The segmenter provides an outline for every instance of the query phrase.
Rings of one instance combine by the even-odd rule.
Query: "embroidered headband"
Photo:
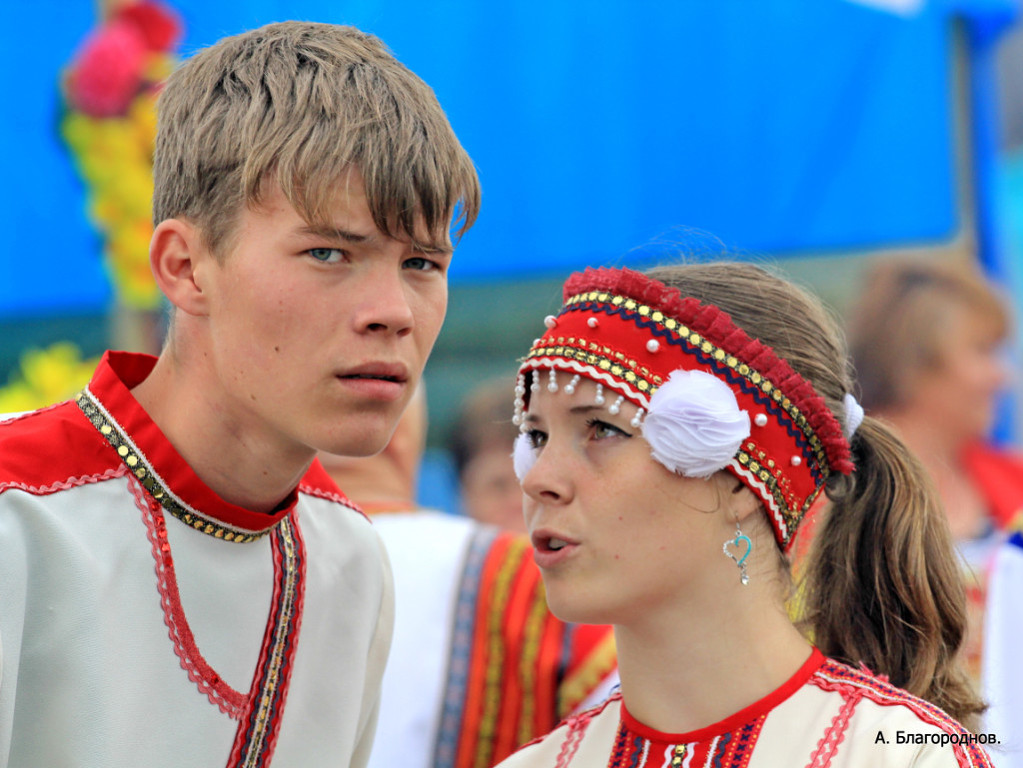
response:
[[[515,422],[521,425],[529,394],[545,384],[551,392],[558,391],[557,372],[575,374],[562,389],[572,395],[582,376],[597,383],[595,402],[600,406],[612,398],[608,411],[615,415],[626,399],[639,409],[631,424],[642,430],[656,460],[682,475],[703,478],[725,468],[763,500],[778,543],[786,550],[799,523],[818,496],[832,472],[850,474],[853,470],[848,439],[822,397],[774,351],[736,326],[726,313],[630,269],[591,269],[572,275],[564,285],[564,305],[557,316],[548,316],[544,335],[536,340],[520,367],[515,400]],[[517,471],[524,476],[531,461],[521,436],[514,455]],[[547,383],[542,381],[541,371],[549,371]]]

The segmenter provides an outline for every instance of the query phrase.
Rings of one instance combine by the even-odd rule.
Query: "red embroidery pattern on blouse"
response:
[[[746,768],[751,760],[755,746],[768,715],[764,714],[753,721],[733,731],[725,737],[720,737],[723,743],[727,737],[727,743],[724,743],[720,753],[720,762],[713,762],[712,765],[733,768]]]
[[[556,763],[556,768],[564,768],[569,765],[581,742],[590,718],[582,715],[578,717],[572,718],[568,721],[568,732],[560,750]]]
[[[337,503],[349,508],[360,514],[367,519],[370,519],[364,510],[357,504],[343,495],[330,491],[324,490],[307,483],[301,483],[299,486],[299,491],[305,494]]]
[[[703,741],[687,742],[673,742],[649,739],[632,731],[624,721],[620,722],[607,768],[678,768],[683,765],[690,766],[713,766],[717,768],[747,768],[767,716],[765,714],[728,732]]]
[[[864,698],[882,706],[904,706],[923,722],[937,727],[946,734],[964,734],[969,733],[964,727],[935,705],[918,698],[880,678],[829,659],[808,681],[825,691],[836,691],[846,698]],[[980,746],[970,743],[951,744],[960,768],[990,768],[990,760]]]
[[[157,584],[165,619],[176,654],[188,676],[208,698],[226,714],[235,719],[239,719],[246,701],[245,696],[228,685],[209,665],[199,652],[181,604],[171,552],[166,530],[166,523],[161,505],[147,494],[141,485],[132,475],[128,475],[129,483],[137,505],[142,513],[156,564]]]
[[[819,741],[815,750],[811,757],[808,768],[826,768],[830,766],[840,744],[843,740],[850,720],[856,705],[862,697],[861,693],[855,692],[844,698],[844,702],[825,734]]]
[[[566,727],[567,731],[555,764],[555,768],[564,768],[569,765],[581,742],[587,728],[592,720],[611,704],[621,700],[621,692],[616,692],[601,703],[563,720],[558,727]],[[551,734],[540,736],[522,745],[521,749],[544,741]]]
[[[122,464],[103,472],[87,476],[70,477],[66,480],[43,486],[33,486],[22,483],[14,482],[0,483],[0,492],[10,489],[21,490],[34,495],[44,495],[85,485],[101,482],[128,474],[128,468]]]
[[[245,695],[232,688],[213,670],[199,652],[181,604],[163,509],[129,473],[129,483],[137,505],[142,512],[156,563],[157,583],[167,627],[182,667],[199,689],[224,713],[240,721],[228,764],[229,768],[261,768],[268,765],[274,750],[284,710],[301,624],[305,582],[305,550],[300,531],[292,516],[281,521],[270,537],[275,575],[271,608],[250,693]]]
[[[239,726],[229,762],[229,768],[264,768],[270,764],[282,719],[301,622],[304,601],[305,551],[299,528],[292,516],[281,521],[273,535],[272,542],[276,575],[271,614],[245,714]]]

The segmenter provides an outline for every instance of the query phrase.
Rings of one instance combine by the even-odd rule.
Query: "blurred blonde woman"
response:
[[[1023,506],[1023,459],[991,445],[987,439],[995,421],[997,400],[1006,384],[1007,372],[1003,358],[1011,321],[1005,302],[974,268],[958,263],[901,259],[879,261],[868,275],[861,296],[850,311],[849,344],[862,394],[862,403],[867,412],[887,422],[923,463],[941,498],[954,539],[966,563],[970,619],[964,651],[971,677],[980,679],[983,614],[988,564],[1006,526]]]

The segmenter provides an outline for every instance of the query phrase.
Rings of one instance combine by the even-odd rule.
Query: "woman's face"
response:
[[[942,427],[952,431],[963,440],[979,439],[986,435],[994,423],[998,396],[1006,384],[1007,374],[999,328],[991,319],[965,304],[952,302],[948,308],[941,337],[940,354],[934,364],[923,368],[916,373],[910,390],[917,405],[940,416]]]
[[[461,479],[461,495],[466,514],[481,522],[519,533],[526,533],[522,515],[522,493],[517,479],[507,443],[501,441],[491,445],[486,445],[466,463]]]
[[[618,397],[605,391],[605,405],[595,405],[596,384],[584,378],[571,396],[563,391],[570,375],[558,374],[559,392],[549,393],[546,373],[540,390],[532,394],[525,422],[536,452],[536,462],[523,478],[525,520],[546,585],[548,604],[560,619],[579,622],[625,624],[669,606],[683,606],[693,589],[714,589],[713,582],[724,571],[734,580],[734,565],[722,555],[722,543],[735,529],[733,514],[723,506],[732,495],[728,489],[737,483],[721,471],[708,480],[679,477],[651,458],[649,445],[630,423],[637,408],[626,402],[615,416],[607,409]]]

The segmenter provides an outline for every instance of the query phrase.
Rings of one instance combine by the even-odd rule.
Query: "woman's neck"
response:
[[[791,678],[812,653],[810,645],[793,624],[775,596],[779,584],[753,584],[720,590],[703,605],[679,606],[678,611],[660,612],[637,624],[616,625],[615,632],[623,697],[631,715],[648,727],[667,733],[682,733],[709,726],[757,702]]]

